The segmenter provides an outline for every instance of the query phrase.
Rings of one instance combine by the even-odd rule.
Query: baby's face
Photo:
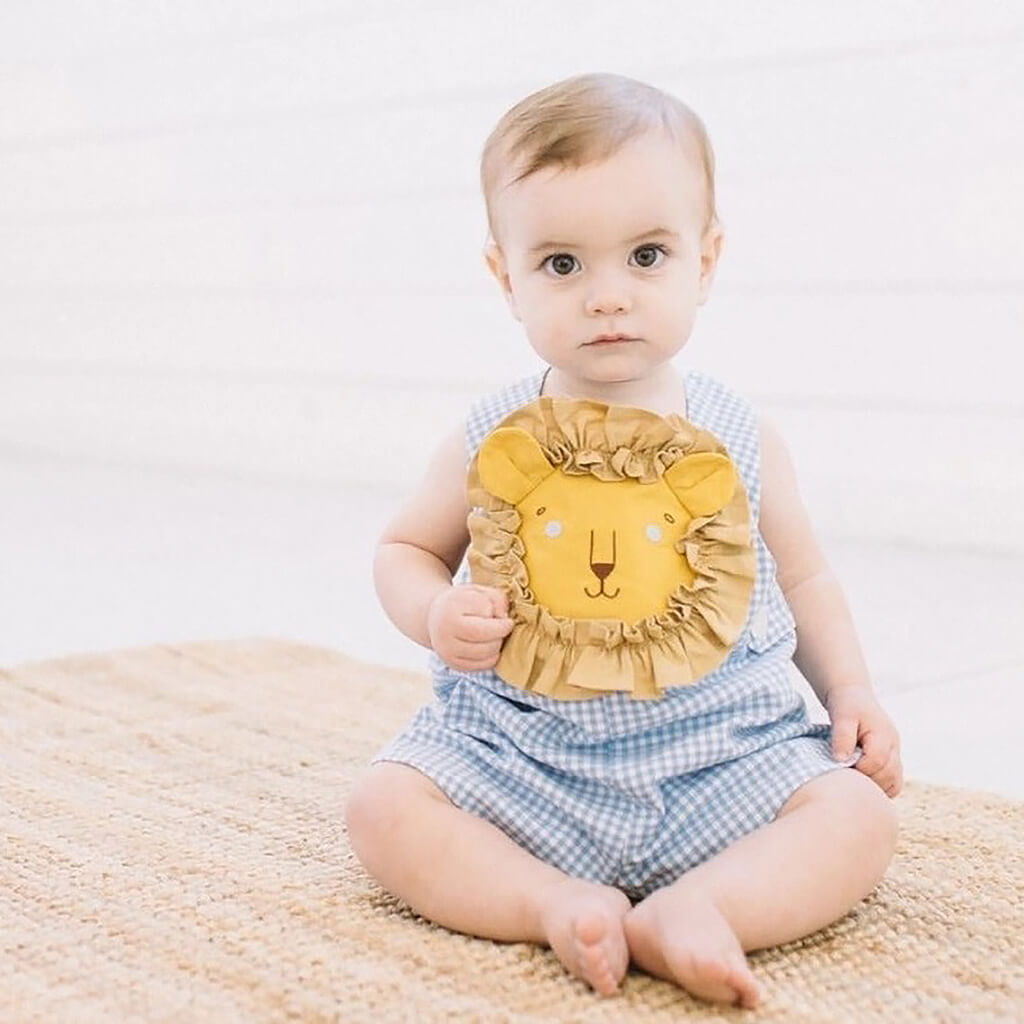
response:
[[[698,307],[706,298],[722,238],[716,226],[705,232],[705,190],[700,166],[675,140],[653,131],[627,143],[609,159],[574,169],[546,168],[498,191],[493,206],[497,245],[488,251],[488,263],[503,287],[514,315],[523,323],[531,345],[545,361],[576,381],[605,383],[643,379],[682,348],[690,334]]]

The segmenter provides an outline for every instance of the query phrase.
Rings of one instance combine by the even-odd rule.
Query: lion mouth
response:
[[[617,531],[611,530],[612,543],[611,562],[595,562],[594,558],[595,544],[595,530],[590,530],[590,542],[589,565],[591,570],[598,579],[600,586],[597,594],[591,594],[585,585],[584,594],[593,599],[603,596],[609,598],[615,598],[620,592],[622,588],[617,588],[614,594],[606,593],[604,589],[605,581],[615,568],[617,555]]]

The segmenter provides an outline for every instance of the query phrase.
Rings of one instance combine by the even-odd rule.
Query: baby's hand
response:
[[[502,590],[475,584],[460,584],[443,590],[433,599],[428,612],[427,627],[432,648],[450,667],[464,671],[481,671],[492,668],[496,664],[503,640],[512,630],[514,623],[508,616],[506,596]]]
[[[889,797],[895,797],[902,790],[903,776],[898,733],[894,725],[870,690],[859,686],[838,686],[828,695],[828,710],[832,725],[832,750],[837,759],[844,759],[852,754],[855,745],[861,745],[862,754],[855,767],[874,781]]]

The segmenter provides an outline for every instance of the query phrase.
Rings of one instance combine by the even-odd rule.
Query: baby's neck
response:
[[[686,398],[684,378],[671,364],[665,364],[654,375],[642,379],[612,382],[586,381],[567,376],[555,367],[551,367],[546,376],[541,395],[595,400],[608,404],[622,405],[646,409],[661,415],[676,414],[686,418]]]

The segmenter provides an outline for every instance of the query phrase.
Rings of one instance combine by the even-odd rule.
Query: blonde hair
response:
[[[491,233],[494,237],[493,198],[505,170],[512,164],[520,170],[507,184],[513,184],[548,166],[576,168],[611,157],[628,141],[654,128],[695,149],[705,182],[705,230],[717,221],[714,192],[714,155],[704,124],[694,111],[677,98],[643,82],[615,74],[592,72],[557,82],[524,98],[504,114],[485,142],[481,160],[481,181]]]

